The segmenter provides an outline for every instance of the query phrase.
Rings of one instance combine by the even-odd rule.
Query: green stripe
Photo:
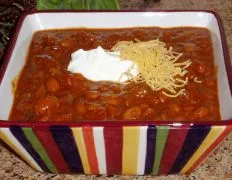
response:
[[[152,174],[155,175],[157,175],[159,171],[160,163],[162,156],[163,152],[166,142],[169,131],[169,128],[166,126],[157,126],[156,142],[155,159],[153,166],[153,170]]]
[[[36,136],[31,128],[22,128],[25,135],[28,140],[31,144],[32,146],[39,155],[44,162],[48,168],[52,173],[58,173],[57,169],[56,168],[50,159],[42,145]]]

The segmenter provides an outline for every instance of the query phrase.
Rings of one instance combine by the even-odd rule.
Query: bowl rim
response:
[[[0,70],[0,86],[6,70],[9,62],[19,34],[21,28],[25,18],[29,15],[33,14],[44,13],[111,13],[109,12],[118,13],[128,12],[135,13],[139,13],[153,12],[151,13],[160,12],[168,13],[177,12],[200,12],[212,14],[216,18],[219,28],[223,52],[226,71],[228,77],[228,81],[230,90],[230,94],[232,95],[232,69],[230,55],[225,33],[225,31],[221,17],[215,11],[209,10],[200,10],[202,9],[196,10],[184,10],[186,9],[180,10],[164,10],[160,9],[156,10],[152,9],[145,10],[32,10],[23,12],[16,23],[15,28],[8,46],[5,52]],[[0,120],[0,127],[18,126],[27,127],[36,127],[59,126],[73,126],[71,127],[96,126],[118,127],[125,126],[162,126],[171,126],[176,128],[181,127],[187,127],[191,126],[196,125],[200,127],[201,125],[208,126],[232,126],[232,117],[231,119],[218,121],[155,121],[147,120],[149,121],[141,120],[134,121],[122,120],[109,120],[105,121],[101,120],[84,120],[76,122],[65,122],[60,121],[60,122],[55,121],[43,122],[28,122],[18,121]]]

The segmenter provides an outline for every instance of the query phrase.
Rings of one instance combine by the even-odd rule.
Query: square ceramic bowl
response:
[[[189,173],[197,167],[206,157],[223,139],[231,129],[232,121],[232,98],[231,94],[232,80],[232,74],[227,44],[221,21],[219,17],[214,12],[206,11],[166,11],[144,12],[132,11],[134,12],[102,12],[52,11],[41,11],[39,12],[30,12],[23,15],[20,19],[8,50],[1,70],[0,79],[0,138],[5,142],[30,165],[36,170],[41,171],[55,173],[114,174],[142,175],[147,174],[157,175],[162,174]],[[208,28],[211,34],[214,51],[215,63],[218,67],[218,76],[219,98],[221,115],[223,120],[216,122],[188,122],[184,123],[172,122],[136,121],[137,122],[120,121],[114,122],[90,121],[71,123],[60,122],[58,123],[37,123],[29,122],[27,123],[7,121],[13,100],[11,82],[19,73],[25,63],[27,53],[32,36],[35,31],[58,28],[84,27],[91,28],[109,28],[138,27],[141,26],[179,27],[181,26],[204,27]]]

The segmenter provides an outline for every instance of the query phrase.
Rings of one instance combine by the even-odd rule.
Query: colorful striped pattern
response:
[[[229,133],[229,128],[225,126],[204,126],[197,125],[193,126],[132,126],[110,127],[77,127],[59,126],[24,128],[17,126],[12,126],[8,128],[0,128],[0,138],[14,150],[21,157],[31,166],[36,170],[54,173],[74,173],[97,174],[120,174],[139,175],[150,174],[157,175],[162,174],[185,173],[189,173],[197,167],[207,156],[224,138]]]

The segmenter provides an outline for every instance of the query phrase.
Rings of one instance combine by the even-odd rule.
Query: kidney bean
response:
[[[188,53],[191,52],[192,52],[196,49],[196,45],[192,43],[186,43],[184,47],[184,51]]]
[[[160,116],[161,118],[161,120],[167,120],[168,118],[168,116],[166,112],[162,112]]]
[[[113,92],[118,94],[119,93],[121,92],[121,87],[117,85],[113,85],[108,88],[113,91]]]
[[[108,104],[118,106],[116,105],[120,105],[122,102],[122,98],[120,96],[110,95],[104,95],[106,96],[101,96],[100,100],[101,98],[101,102],[102,101]]]
[[[180,112],[181,110],[179,105],[177,104],[172,103],[172,104],[169,105],[169,108],[172,114],[175,114]]]
[[[201,102],[202,98],[201,94],[198,89],[194,86],[195,82],[193,85],[189,85],[187,89],[186,87],[186,91],[185,91],[179,95],[179,100],[181,104],[188,104],[190,103],[192,105],[199,104],[197,103]]]
[[[48,72],[51,76],[60,75],[60,73],[61,73],[59,68],[57,67],[55,68],[53,67],[49,69]]]
[[[126,110],[123,115],[123,119],[126,120],[138,120],[140,118],[141,114],[141,108],[137,106],[133,106],[135,107],[132,107]]]
[[[35,104],[35,112],[38,114],[52,113],[56,111],[58,109],[59,103],[58,99],[54,96],[45,96],[47,97],[38,100]]]
[[[91,100],[98,99],[100,96],[100,92],[98,91],[87,91],[83,94],[85,94],[86,99]]]
[[[186,118],[182,116],[177,116],[173,118],[173,120],[178,121],[182,121],[186,120]]]
[[[42,84],[35,93],[35,98],[38,99],[44,97],[46,94],[46,89],[44,85]]]
[[[211,80],[212,79],[206,79],[204,82],[207,87],[214,87],[216,84],[215,78],[213,81],[213,79]]]
[[[40,121],[41,121],[45,122],[49,120],[50,119],[50,115],[48,114],[46,114],[42,116],[35,120]]]
[[[67,48],[71,48],[73,43],[71,38],[65,38],[67,39],[63,39],[60,43],[62,47]]]
[[[68,103],[72,103],[74,100],[74,95],[70,93],[70,94],[65,93],[65,95],[58,100],[61,102]]]
[[[197,69],[197,73],[198,72],[202,74],[204,74],[204,73],[206,70],[206,66],[204,64],[200,64]]]
[[[187,74],[185,75],[189,78],[188,79],[190,82],[193,81],[196,76],[196,73],[192,70],[188,70]]]
[[[33,73],[33,81],[35,81],[40,80],[44,78],[44,71],[40,70],[41,71],[37,71]]]
[[[84,102],[80,101],[78,102],[74,105],[74,107],[75,109],[78,114],[83,115],[87,113],[87,106]]]
[[[107,108],[108,115],[111,117],[114,117],[120,114],[121,113],[118,107],[111,105],[110,104]]]
[[[173,32],[169,31],[165,31],[163,34],[164,36],[169,37],[173,35]]]
[[[56,121],[65,121],[65,122],[73,120],[72,119],[72,113],[66,113],[62,114],[55,116],[53,120]]]
[[[105,84],[102,85],[99,87],[98,88],[99,91],[104,92],[108,91],[110,87],[107,85],[103,85]]]
[[[199,61],[193,61],[193,63],[191,65],[191,69],[193,69],[196,73],[203,74],[206,72],[206,66],[203,62]]]
[[[194,109],[194,107],[192,106],[188,106],[184,108],[184,111],[187,113],[191,113]]]
[[[156,114],[154,109],[152,108],[146,108],[142,114],[145,120],[150,120],[154,119]]]
[[[207,107],[202,106],[198,108],[194,111],[194,113],[193,114],[195,118],[202,118],[208,115],[209,111]]]
[[[90,120],[106,120],[107,118],[107,112],[106,108],[99,104],[91,103],[89,103],[87,108],[88,110],[88,114],[87,112],[86,117]]]
[[[60,85],[59,81],[55,78],[53,77],[49,77],[46,82],[46,86],[48,91],[53,92],[57,91],[60,87]]]
[[[148,109],[149,107],[149,105],[144,103],[142,104],[141,104],[138,106],[142,109]]]
[[[161,103],[166,103],[169,99],[169,97],[168,97],[162,93],[160,92],[159,91],[158,97]]]

